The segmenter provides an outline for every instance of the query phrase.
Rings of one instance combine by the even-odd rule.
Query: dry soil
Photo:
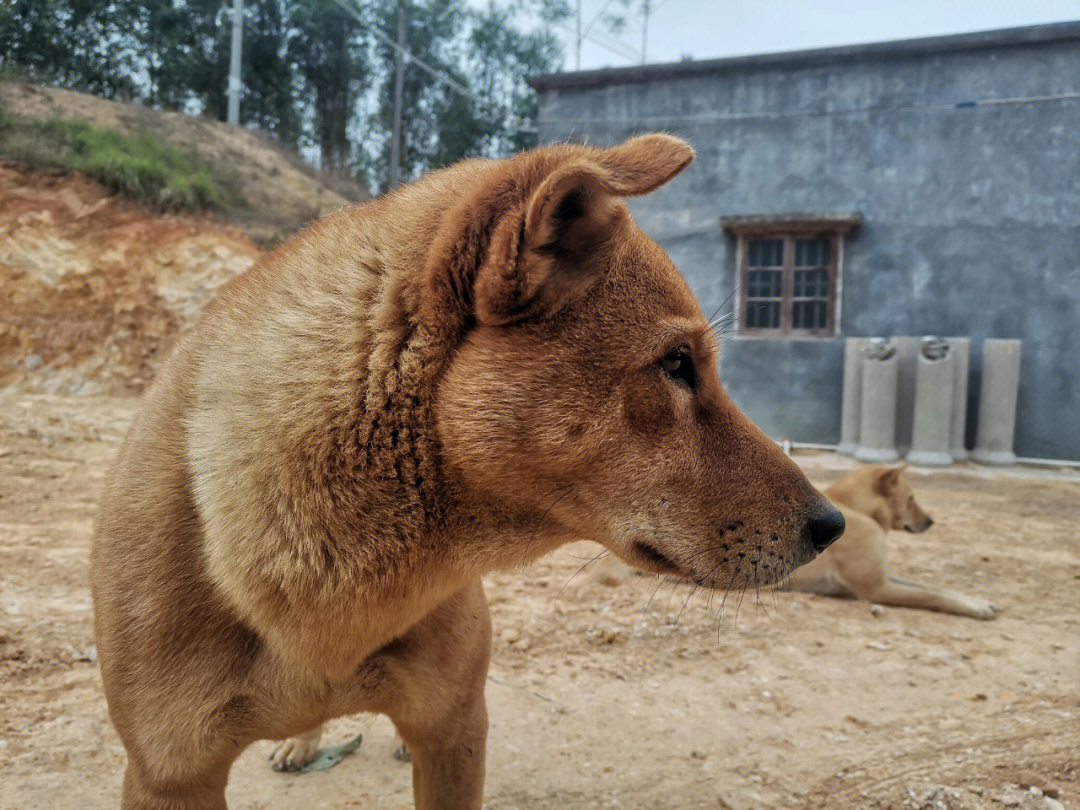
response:
[[[1080,476],[1059,474],[987,471],[967,466],[913,477],[920,498],[938,522],[928,534],[894,536],[890,562],[904,576],[942,583],[996,600],[1004,613],[991,622],[791,593],[728,594],[719,620],[720,594],[710,597],[645,577],[599,576],[587,563],[600,549],[586,542],[569,547],[525,570],[492,576],[487,585],[496,631],[490,680],[487,808],[615,808],[1052,808],[1051,799],[1016,786],[1031,786],[1074,808],[1080,801],[1080,558],[1076,531]],[[75,397],[7,391],[0,394],[0,809],[116,808],[125,752],[108,722],[95,657],[87,573],[88,546],[98,489],[136,404],[133,397]],[[391,757],[392,729],[382,718],[347,717],[330,724],[327,744],[364,732],[361,750],[330,771],[298,775],[275,774],[265,762],[273,743],[258,743],[241,755],[227,793],[234,809],[409,808],[410,769]],[[836,478],[851,462],[825,453],[796,456],[818,484]]]

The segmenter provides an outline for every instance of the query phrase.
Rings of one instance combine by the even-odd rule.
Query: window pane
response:
[[[758,329],[779,328],[780,302],[774,301],[748,301],[747,306],[747,327]]]
[[[830,259],[830,246],[828,238],[817,238],[813,239],[796,239],[795,244],[795,266],[804,267],[819,267],[828,266]]]
[[[827,301],[811,300],[809,301],[794,301],[792,312],[792,326],[796,329],[824,329],[827,323],[826,318]]]
[[[782,265],[783,259],[783,239],[758,239],[749,241],[749,248],[748,265],[752,267],[778,267]]]
[[[828,271],[824,269],[815,269],[813,270],[800,270],[794,272],[794,298],[828,298]]]
[[[748,272],[748,279],[747,298],[769,298],[781,296],[782,270],[753,270]]]

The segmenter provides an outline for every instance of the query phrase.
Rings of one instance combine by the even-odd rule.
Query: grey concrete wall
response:
[[[926,54],[865,52],[810,64],[756,64],[744,59],[710,73],[652,79],[610,79],[591,85],[541,89],[539,119],[542,139],[615,143],[642,131],[663,130],[686,138],[697,150],[697,160],[678,180],[631,205],[638,222],[663,245],[688,277],[708,316],[734,289],[734,243],[718,226],[721,215],[861,211],[865,224],[846,240],[839,336],[940,334],[972,337],[972,399],[977,391],[982,338],[1018,338],[1024,341],[1015,447],[1019,455],[1080,459],[1080,272],[1080,99],[956,108],[955,102],[1055,95],[1080,92],[1080,36],[1072,40]],[[839,340],[773,341],[732,337],[726,342],[721,374],[733,396],[771,435],[805,441],[836,442],[839,436],[842,349]]]

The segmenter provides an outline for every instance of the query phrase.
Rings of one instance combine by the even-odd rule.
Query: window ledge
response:
[[[741,341],[791,341],[818,342],[835,340],[840,336],[835,334],[825,335],[808,335],[781,331],[777,329],[774,334],[763,332],[746,332],[732,331],[724,335],[724,340]]]
[[[798,213],[730,216],[720,218],[720,224],[727,231],[737,236],[749,232],[759,234],[773,231],[794,232],[827,230],[843,234],[858,227],[864,221],[860,212],[837,212],[822,214],[802,214]]]

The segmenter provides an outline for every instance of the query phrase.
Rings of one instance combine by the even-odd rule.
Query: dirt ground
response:
[[[926,535],[894,535],[890,561],[901,574],[992,598],[1004,609],[999,620],[988,622],[792,593],[729,594],[719,621],[719,602],[643,576],[603,585],[588,562],[599,548],[582,542],[521,571],[492,576],[487,586],[496,629],[490,680],[487,805],[491,810],[577,808],[923,808],[937,810],[1080,807],[1080,475],[1027,470],[993,471],[964,465],[951,471],[912,474],[920,499],[938,522]],[[0,809],[116,808],[125,754],[107,719],[93,643],[86,559],[95,505],[105,472],[134,409],[134,398],[0,392]],[[324,743],[337,743],[363,731],[361,749],[331,771],[298,775],[275,774],[265,761],[273,743],[258,743],[243,754],[234,768],[227,796],[233,809],[410,808],[410,769],[391,757],[392,729],[382,718],[349,717],[333,722]],[[796,456],[817,483],[827,483],[852,462],[820,452]]]

